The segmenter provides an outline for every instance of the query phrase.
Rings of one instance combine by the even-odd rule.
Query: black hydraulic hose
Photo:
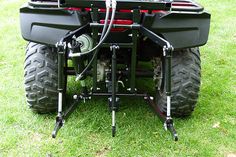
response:
[[[112,17],[111,16],[110,24],[103,38],[101,35],[101,38],[99,42],[95,47],[90,50],[86,52],[78,53],[72,53],[68,56],[71,57],[79,57],[85,55],[86,55],[92,52],[100,47],[107,37],[109,33],[112,26],[112,25],[114,18],[115,14],[115,12],[116,8],[112,8],[112,14],[114,14],[113,16],[113,20],[112,21]],[[104,26],[105,28],[105,23]],[[107,20],[108,22],[108,19]]]
[[[92,57],[90,61],[83,71],[77,76],[76,80],[80,80],[80,79],[89,68],[92,64],[94,60],[98,53],[98,51],[95,51],[95,52]],[[116,9],[116,7],[112,8],[112,13],[110,23],[106,33],[105,34],[103,40],[100,41],[102,44],[104,39],[105,40],[108,35],[110,31],[111,30],[115,15]]]
[[[106,4],[108,3],[105,4],[107,5],[106,12],[105,20],[104,24],[101,36],[99,41],[101,41],[107,28],[109,15],[110,15],[110,3]],[[73,46],[71,46],[74,44],[69,43],[69,47],[72,48],[73,47],[73,49],[76,49],[80,47],[80,44],[79,44],[75,42],[77,44]],[[70,58],[73,54],[74,53],[70,52],[69,56]]]

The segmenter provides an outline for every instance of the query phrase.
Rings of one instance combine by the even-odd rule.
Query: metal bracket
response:
[[[174,137],[175,140],[178,140],[178,137],[176,132],[174,128],[173,120],[171,116],[171,69],[172,69],[171,65],[172,53],[174,50],[173,46],[166,40],[159,36],[153,32],[142,26],[140,28],[140,32],[145,36],[147,37],[160,46],[163,47],[163,53],[165,68],[165,74],[166,98],[167,105],[166,110],[166,116],[161,118],[164,118],[164,126],[165,130],[169,129]]]
[[[174,127],[173,119],[171,118],[166,118],[166,121],[164,123],[164,127],[167,132],[168,129],[171,133],[175,141],[178,141],[178,135]]]
[[[168,41],[157,35],[153,32],[142,26],[141,25],[139,30],[133,30],[133,35],[134,33],[133,39],[132,62],[131,70],[133,83],[131,85],[131,91],[133,96],[137,96],[135,89],[135,72],[137,44],[137,39],[138,41],[137,34],[139,33],[149,38],[154,42],[163,48],[163,54],[165,66],[166,95],[167,109],[165,116],[158,108],[158,113],[162,119],[164,123],[164,128],[172,133],[175,140],[179,140],[177,134],[174,128],[173,120],[171,117],[171,63],[172,53],[174,49]],[[53,138],[55,138],[59,129],[63,126],[64,120],[69,114],[72,110],[77,102],[72,104],[64,113],[63,110],[63,101],[64,97],[63,88],[63,83],[62,81],[64,69],[64,58],[68,43],[72,40],[74,36],[79,36],[87,32],[91,32],[89,23],[70,33],[63,38],[62,38],[60,42],[56,44],[58,52],[58,111],[58,115],[56,119],[56,122],[54,130],[52,134]],[[119,96],[119,93],[117,93],[116,88],[117,82],[116,78],[117,70],[116,55],[116,51],[120,47],[115,44],[111,44],[110,48],[112,52],[112,80],[111,78],[112,85],[112,89],[110,93],[106,93],[111,97],[112,121],[112,136],[114,137],[116,133],[116,110],[117,96]],[[90,99],[90,94],[84,94],[86,95],[75,96],[73,97],[77,100],[86,98]],[[152,100],[154,99],[145,94],[145,98],[149,101],[150,104],[154,104]],[[137,14],[135,17],[139,15],[139,9],[134,12]],[[158,105],[151,105],[155,107]],[[128,95],[127,93],[122,95]]]
[[[74,36],[79,36],[90,31],[90,27],[89,24],[87,24],[83,26],[72,32],[71,32],[60,40],[55,46],[57,48],[58,56],[58,114],[56,118],[56,123],[54,129],[52,133],[52,137],[55,138],[59,129],[63,126],[64,122],[64,119],[68,116],[69,112],[73,109],[75,105],[74,102],[63,114],[63,100],[65,99],[65,95],[63,92],[64,85],[63,81],[64,73],[64,66],[65,62],[64,61],[67,48],[68,45],[67,44],[72,40]],[[60,2],[59,0],[58,0],[58,6]]]
[[[58,54],[58,114],[56,118],[56,121],[54,129],[52,133],[52,137],[55,138],[59,129],[63,126],[64,122],[64,117],[62,112],[63,104],[63,75],[64,69],[63,71],[64,65],[64,56],[66,49],[66,43],[62,40],[56,44],[56,46]]]
[[[116,131],[116,117],[115,119],[116,111],[117,100],[116,97],[116,86],[117,82],[116,77],[117,66],[116,59],[117,59],[116,56],[116,50],[119,49],[119,46],[115,45],[111,45],[110,50],[111,48],[112,54],[112,90],[111,101],[112,117],[112,137],[115,137]]]
[[[64,53],[64,52],[66,48],[66,43],[63,39],[61,40],[60,41],[56,43],[55,47],[57,48],[57,52],[60,53]]]
[[[91,30],[89,23],[88,23],[86,24],[71,32],[70,32],[64,37],[60,40],[59,44],[63,42],[70,42],[71,40],[71,38],[72,40],[74,36],[77,37],[81,35],[92,31]]]

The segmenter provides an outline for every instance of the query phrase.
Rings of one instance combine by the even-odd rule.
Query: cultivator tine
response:
[[[61,127],[64,125],[65,121],[70,115],[74,110],[77,105],[80,101],[78,101],[82,99],[76,95],[77,96],[74,96],[75,101],[71,104],[69,108],[62,113],[61,116],[57,116],[56,119],[56,123],[54,129],[52,133],[52,137],[55,138],[56,138],[56,136]]]
[[[58,132],[63,125],[64,121],[62,117],[57,116],[56,121],[56,123],[54,129],[52,133],[52,138],[56,138]]]
[[[173,137],[175,141],[178,141],[178,135],[174,127],[173,120],[172,121],[172,122],[168,124],[168,126],[167,127],[172,134]]]
[[[164,124],[164,128],[165,130],[169,130],[171,133],[175,141],[178,141],[178,135],[174,127],[173,120],[172,118],[167,118],[166,114],[163,113],[163,111],[162,113],[158,107],[158,105],[154,102],[154,98],[148,95],[143,98],[146,100],[147,100],[147,102],[150,106],[151,107],[152,107],[154,111],[158,116]]]

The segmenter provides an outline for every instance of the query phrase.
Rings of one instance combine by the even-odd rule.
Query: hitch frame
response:
[[[112,75],[111,79],[112,85],[112,92],[99,92],[97,89],[97,56],[95,56],[92,72],[93,80],[93,87],[91,91],[82,94],[74,95],[75,102],[71,104],[69,108],[63,112],[63,103],[65,99],[65,93],[63,93],[64,87],[62,78],[66,75],[67,77],[67,69],[64,68],[65,62],[66,52],[68,49],[68,43],[72,40],[73,36],[79,36],[85,33],[92,32],[92,37],[96,42],[98,38],[99,27],[103,24],[98,24],[98,8],[92,8],[93,12],[93,20],[92,24],[88,23],[74,31],[70,33],[61,39],[56,45],[58,53],[58,114],[56,118],[56,123],[52,135],[53,138],[55,138],[60,128],[64,125],[65,119],[69,117],[70,113],[72,113],[75,108],[80,100],[86,100],[94,96],[107,96],[111,97],[112,121],[112,136],[114,137],[116,132],[115,109],[117,104],[116,99],[119,96],[134,96],[143,97],[154,110],[159,117],[163,121],[165,130],[169,130],[171,132],[174,139],[176,141],[178,140],[178,136],[174,127],[173,120],[171,116],[171,63],[172,53],[174,50],[173,46],[166,40],[140,24],[139,25],[140,18],[140,9],[133,9],[133,26],[127,26],[116,24],[115,26],[113,23],[113,27],[123,27],[132,30],[132,43],[103,43],[102,47],[110,46],[112,54]],[[139,38],[139,35],[143,35],[147,37],[155,43],[163,48],[163,55],[165,68],[166,94],[167,109],[166,114],[162,113],[159,109],[157,105],[153,100],[153,98],[146,93],[139,93],[136,89],[135,78],[136,80],[136,74],[137,46]],[[117,82],[116,77],[117,72],[116,53],[117,48],[122,48],[124,47],[128,47],[132,49],[131,56],[131,62],[129,79],[130,81],[130,90],[125,93],[120,93],[116,92],[116,86]]]

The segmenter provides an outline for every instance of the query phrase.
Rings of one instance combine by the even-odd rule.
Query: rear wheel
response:
[[[198,48],[189,48],[191,49],[186,49],[179,51],[177,51],[173,52],[172,63],[172,85],[171,92],[172,90],[171,103],[171,114],[177,117],[182,117],[191,115],[194,109],[197,102],[198,97],[200,88],[200,79],[201,75],[200,74],[201,70],[200,59],[200,53]],[[156,102],[161,112],[166,113],[166,99],[165,78],[163,77],[158,77],[160,78],[156,85],[158,88],[156,96]],[[161,68],[162,73],[163,71],[164,67],[163,68],[164,63],[160,63],[160,64],[157,68]],[[161,76],[164,76],[163,72],[162,74]]]
[[[30,42],[32,43],[29,43],[26,51],[26,55],[24,68],[25,72],[25,88],[27,101],[30,108],[35,111],[39,113],[46,113],[54,111],[57,109],[57,104],[58,94],[57,90],[58,82],[57,84],[58,78],[58,74],[57,76],[58,71],[57,62],[57,55],[56,51],[52,48],[44,45],[34,43]]]

